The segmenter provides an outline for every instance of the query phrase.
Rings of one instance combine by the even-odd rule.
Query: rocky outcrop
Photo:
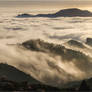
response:
[[[85,48],[85,47],[81,42],[74,40],[69,40],[67,43],[68,45],[80,48]]]
[[[86,43],[87,44],[91,46],[92,46],[92,38],[87,38]]]

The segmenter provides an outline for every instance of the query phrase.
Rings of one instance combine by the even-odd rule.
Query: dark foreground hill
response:
[[[10,77],[3,75],[5,76],[1,75],[0,76],[0,92],[7,91],[11,92],[12,91],[16,91],[21,92],[19,91],[26,92],[82,92],[86,91],[87,92],[91,92],[92,90],[92,86],[91,88],[92,83],[92,79],[89,79],[81,81],[78,83],[77,82],[78,85],[70,87],[64,88],[62,89],[49,86],[42,84],[39,82],[39,84],[33,84],[28,82],[30,81],[22,81],[20,82],[19,80],[13,80],[11,79],[13,78],[9,79]],[[10,69],[6,71],[9,73],[8,76],[10,73],[7,71],[11,71],[11,78],[12,77],[14,77],[12,73],[16,70],[19,71],[12,66],[5,64],[0,64],[1,69],[2,67],[5,68]],[[21,77],[22,79],[22,77],[21,73],[22,74],[19,70],[20,74],[19,73],[18,73]],[[24,80],[28,80],[26,78],[26,76]],[[7,70],[3,70],[1,71],[5,71]],[[17,75],[15,72],[16,75],[14,76],[18,76]],[[18,77],[16,78],[18,79]]]
[[[52,14],[39,14],[35,15],[27,14],[21,14],[15,17],[21,18],[34,17],[47,17],[51,18],[60,17],[92,17],[92,12],[86,10],[82,10],[75,8],[72,8],[68,9],[64,9]]]
[[[27,74],[25,74],[25,73],[10,65],[1,63],[0,66],[0,92],[3,91],[14,91],[12,90],[19,91],[30,91],[37,92],[41,92],[41,89],[42,91],[44,87],[45,90],[50,90],[48,89],[53,90],[60,90],[54,87],[51,87],[43,84],[39,82]]]
[[[0,63],[0,76],[2,76],[8,78],[10,80],[18,82],[28,81],[32,83],[33,84],[39,84],[41,82],[39,82],[33,78],[29,75],[25,73],[10,65],[6,64]]]

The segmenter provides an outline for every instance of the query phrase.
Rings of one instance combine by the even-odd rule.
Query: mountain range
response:
[[[1,63],[0,66],[0,91],[5,90],[3,91],[8,90],[6,91],[15,90],[22,91],[26,90],[36,92],[43,92],[37,90],[44,90],[44,92],[51,92],[52,89],[52,92],[69,92],[73,91],[74,92],[86,91],[89,92],[88,89],[91,92],[92,88],[92,79],[91,77],[82,79],[78,81],[72,81],[68,83],[63,86],[63,85],[59,87],[59,84],[56,89],[56,87],[49,86],[40,82],[32,77],[30,77],[32,76],[27,74],[22,71],[21,71],[15,67],[10,65]],[[91,61],[90,56],[88,56],[82,52],[74,50],[67,48],[64,46],[60,44],[49,43],[39,39],[35,40],[31,40],[33,39],[26,41],[21,44],[19,44],[26,48],[25,49],[36,52],[49,53],[51,55],[57,55],[61,56],[61,57],[64,61],[61,62],[70,62],[74,60],[75,60],[74,63],[78,69],[87,74],[89,74],[90,69],[88,68],[92,67],[92,65]],[[86,49],[87,48],[86,45],[92,46],[92,38],[87,38],[85,44],[85,45],[80,42],[74,40],[70,40],[67,42],[66,43],[71,46],[76,47],[81,49],[82,48]],[[48,66],[52,67],[50,68],[56,70],[60,73],[62,72],[60,67],[59,67],[52,62],[49,62],[47,61]],[[69,77],[70,75],[68,74],[64,71],[65,74]],[[73,78],[72,75],[71,77]],[[81,63],[81,67],[80,65]]]
[[[75,8],[71,8],[67,9],[64,9],[59,11],[55,13],[49,14],[39,14],[35,15],[29,14],[24,13],[26,14],[20,14],[17,16],[16,17],[20,18],[33,17],[47,17],[51,18],[60,17],[92,17],[92,12],[91,12],[87,10],[83,10]]]

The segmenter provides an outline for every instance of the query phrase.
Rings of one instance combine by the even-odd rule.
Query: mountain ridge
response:
[[[76,8],[71,8],[67,9],[63,9],[55,13],[49,14],[39,14],[35,15],[29,14],[23,13],[25,14],[20,14],[17,16],[15,17],[20,18],[34,17],[47,17],[51,18],[60,17],[92,17],[92,12],[91,12],[87,10],[83,10]]]

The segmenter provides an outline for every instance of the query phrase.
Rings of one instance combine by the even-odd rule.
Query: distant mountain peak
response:
[[[65,9],[61,10],[58,12],[56,12],[57,17],[58,16],[62,16],[73,17],[78,16],[83,17],[87,16],[85,17],[90,16],[92,16],[92,13],[86,10],[82,10],[77,8],[68,8],[70,9]]]
[[[59,11],[59,12],[66,11],[83,11],[77,8],[67,8],[69,9],[64,9]]]

